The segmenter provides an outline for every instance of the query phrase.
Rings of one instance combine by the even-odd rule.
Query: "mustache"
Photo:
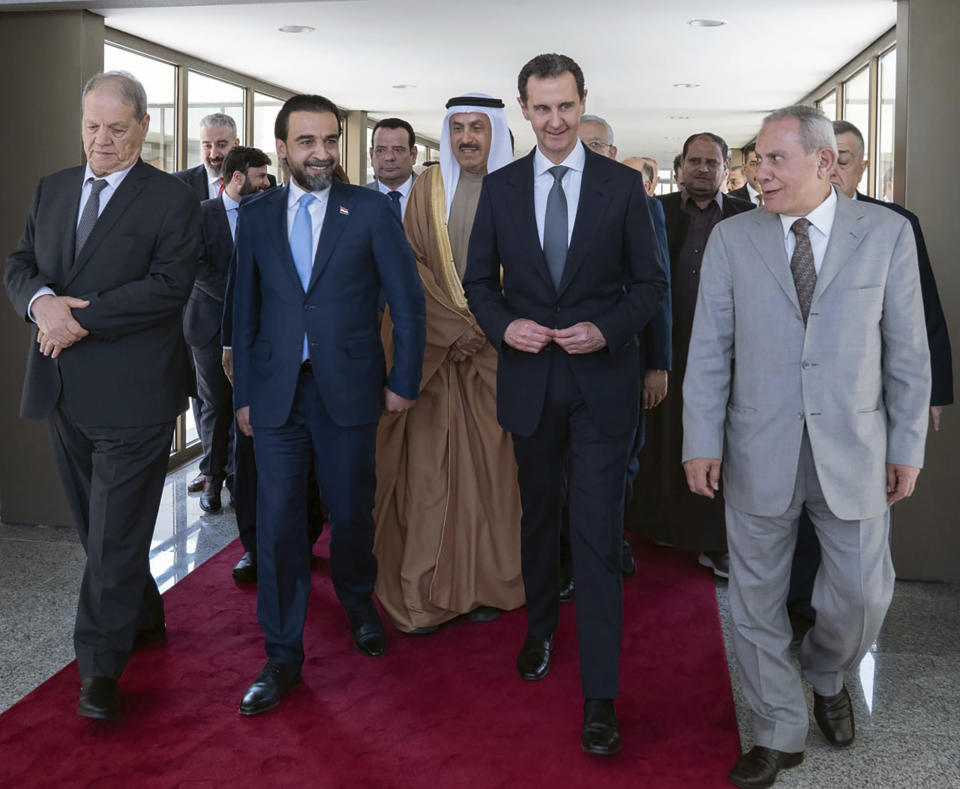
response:
[[[326,160],[312,159],[307,160],[303,164],[304,167],[308,167],[323,168],[332,167],[333,163],[333,159],[331,158]]]
[[[459,150],[464,151],[469,150],[474,151],[478,151],[480,148],[478,144],[470,143],[463,143],[458,146]]]

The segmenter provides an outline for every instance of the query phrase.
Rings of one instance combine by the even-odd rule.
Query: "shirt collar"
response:
[[[838,202],[835,187],[831,186],[829,195],[814,209],[805,216],[811,224],[825,236],[829,238],[834,221]],[[795,221],[801,217],[780,214],[780,218],[782,225],[785,239],[787,238]]]
[[[299,201],[301,197],[305,192],[292,178],[289,185],[288,210],[298,206]],[[322,203],[326,201],[329,195],[331,186],[326,189],[312,192],[318,203]]]
[[[399,191],[403,197],[407,197],[414,181],[414,176],[413,174],[402,184],[394,190],[387,186],[378,179],[377,178],[377,183],[379,191],[384,194],[388,194],[392,191]]]
[[[585,148],[579,139],[573,149],[560,165],[579,172],[583,172],[586,157]],[[542,152],[538,145],[535,150],[534,158],[535,170],[535,178],[543,175],[546,171],[555,166]]]
[[[91,178],[98,180],[106,180],[110,188],[116,189],[121,182],[135,165],[136,162],[123,170],[114,172],[102,177],[94,174],[89,164],[86,165],[84,177],[84,185]]]
[[[746,186],[750,200],[753,201],[760,194],[748,181]]]
[[[230,197],[226,191],[225,191],[220,195],[226,210],[234,210],[239,207],[240,203],[234,200]]]
[[[722,193],[718,190],[713,200],[717,205],[721,211],[723,210]],[[687,202],[691,199],[687,191],[684,188],[681,192],[681,198],[682,204],[685,208]]]

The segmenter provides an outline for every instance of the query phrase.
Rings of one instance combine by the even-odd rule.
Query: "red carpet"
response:
[[[74,713],[80,685],[72,663],[0,717],[0,785],[7,787],[386,787],[648,787],[656,789],[727,786],[725,776],[740,750],[712,580],[690,555],[639,544],[639,575],[625,581],[625,620],[619,717],[625,751],[613,760],[588,756],[580,751],[581,703],[572,605],[564,605],[551,675],[539,683],[522,682],[513,665],[526,628],[522,610],[491,623],[456,622],[427,637],[404,636],[388,627],[391,643],[384,659],[369,659],[355,651],[344,614],[335,600],[325,561],[313,573],[313,596],[307,622],[304,682],[275,710],[253,719],[237,714],[238,700],[263,663],[262,638],[255,620],[255,591],[234,587],[229,572],[241,549],[235,542],[165,594],[169,643],[135,653],[120,683],[127,717],[117,725],[85,720]]]

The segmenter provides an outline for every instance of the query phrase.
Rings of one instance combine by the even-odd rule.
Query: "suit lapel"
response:
[[[567,288],[585,259],[586,253],[596,235],[608,201],[603,182],[597,173],[593,159],[596,155],[587,150],[581,184],[577,213],[562,277],[558,289],[558,297]]]
[[[353,202],[348,190],[344,189],[338,180],[334,179],[328,197],[326,209],[307,291],[313,288],[329,261],[340,237],[350,219],[349,213]]]
[[[762,261],[776,280],[787,297],[799,312],[800,308],[795,286],[786,255],[782,226],[778,215],[762,211],[755,211],[751,215],[755,223],[751,236],[751,242],[760,254]]]
[[[62,244],[61,251],[61,272],[60,282],[66,283],[74,263],[74,252],[76,237],[76,229],[79,217],[79,203],[83,185],[84,176],[86,169],[82,166],[77,169],[74,186],[68,191],[62,193],[62,205],[60,209],[66,217],[67,231],[61,237]]]
[[[868,229],[869,222],[856,203],[838,192],[838,200],[836,213],[828,244],[817,280],[812,298],[811,305],[815,304],[843,267],[853,256]]]
[[[515,218],[515,226],[522,236],[521,243],[527,250],[527,257],[548,286],[553,290],[554,285],[549,272],[540,242],[535,213],[534,190],[534,150],[521,160],[522,164],[511,173],[510,183],[512,188],[507,191],[507,198],[510,203],[509,215]]]
[[[118,220],[136,199],[143,188],[145,180],[150,177],[150,169],[139,159],[136,164],[122,181],[98,218],[79,255],[71,267],[65,286],[69,285],[90,260],[103,240],[109,236],[110,232]]]
[[[274,214],[272,221],[280,240],[280,264],[288,273],[295,287],[302,293],[304,290],[291,252],[287,216],[289,196],[289,185],[276,189],[264,198],[274,200],[273,210]]]

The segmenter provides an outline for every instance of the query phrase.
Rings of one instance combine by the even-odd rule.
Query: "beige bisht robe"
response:
[[[482,605],[513,610],[524,603],[520,558],[520,499],[511,437],[499,426],[496,416],[496,352],[488,343],[472,357],[455,364],[447,358],[451,346],[475,321],[469,310],[455,266],[446,227],[445,192],[438,165],[418,177],[408,197],[404,223],[425,291],[427,335],[420,395],[414,407],[401,415],[384,415],[379,426],[376,460],[377,474],[375,554],[379,563],[376,590],[380,602],[402,632],[439,624]],[[393,355],[392,326],[388,311],[383,318],[382,339],[389,369]]]

